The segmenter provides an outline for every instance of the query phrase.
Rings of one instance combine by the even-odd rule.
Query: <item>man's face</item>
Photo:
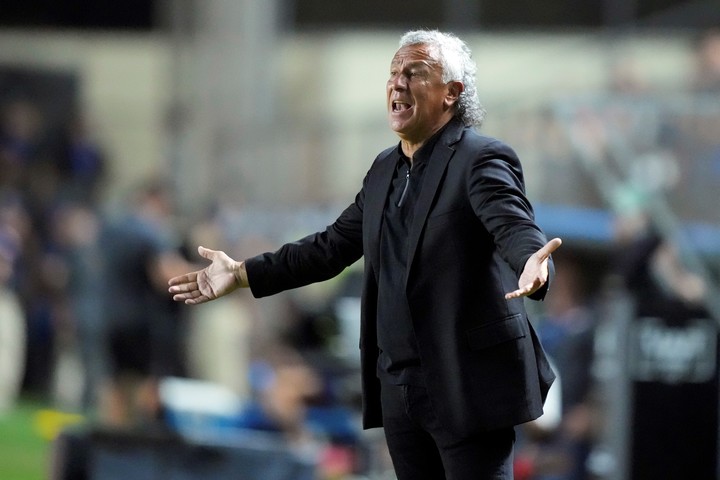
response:
[[[406,46],[399,49],[393,58],[390,69],[390,76],[387,83],[387,103],[389,123],[392,130],[396,132],[401,139],[413,143],[423,142],[446,123],[454,115],[454,107],[461,85],[457,82],[443,83],[442,78],[442,68],[426,45],[419,44]]]

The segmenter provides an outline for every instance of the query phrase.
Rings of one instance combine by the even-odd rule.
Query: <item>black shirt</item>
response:
[[[421,189],[427,164],[430,160],[435,145],[445,126],[430,138],[414,153],[412,164],[402,151],[401,146],[397,147],[400,155],[385,205],[380,244],[380,264],[378,288],[378,324],[377,328],[380,353],[378,360],[378,376],[389,383],[424,385],[424,380],[420,368],[420,359],[417,347],[411,313],[409,309],[405,288],[408,266],[408,233],[413,220],[415,205]]]

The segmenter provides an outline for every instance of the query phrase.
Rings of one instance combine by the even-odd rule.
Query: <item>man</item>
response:
[[[100,414],[102,422],[111,427],[128,428],[147,427],[157,420],[160,413],[159,394],[159,379],[165,376],[182,375],[184,369],[181,352],[182,326],[178,321],[177,305],[170,301],[164,293],[165,279],[188,269],[188,264],[170,241],[169,220],[173,207],[169,188],[161,181],[153,180],[142,186],[133,197],[128,212],[105,226],[99,240],[104,249],[105,289],[109,293],[105,299],[105,324],[104,346],[108,355],[109,377],[102,387],[100,397]]]
[[[554,377],[525,313],[522,297],[543,298],[547,289],[551,253],[561,245],[558,238],[548,243],[534,221],[532,208],[525,195],[522,168],[514,152],[500,141],[478,135],[472,126],[481,123],[482,113],[474,84],[476,69],[466,45],[455,36],[434,31],[417,31],[404,34],[390,67],[387,94],[388,123],[401,139],[398,145],[382,152],[372,165],[355,200],[325,231],[239,263],[221,252],[199,247],[200,255],[212,261],[208,268],[169,280],[175,300],[191,304],[207,302],[241,287],[249,287],[257,298],[331,278],[364,255],[361,337],[364,428],[383,426],[398,480],[512,478],[513,426],[541,416],[543,400]]]

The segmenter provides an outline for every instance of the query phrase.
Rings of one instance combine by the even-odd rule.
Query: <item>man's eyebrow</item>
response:
[[[404,64],[405,69],[406,68],[414,68],[418,66],[432,68],[432,63],[426,60],[414,60],[416,61],[411,61]],[[401,65],[403,63],[400,61],[393,61],[391,64],[393,67]]]

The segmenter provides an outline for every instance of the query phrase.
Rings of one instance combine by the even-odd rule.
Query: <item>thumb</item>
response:
[[[546,259],[556,250],[562,245],[562,240],[556,237],[551,240],[545,245],[537,252],[539,258],[543,261]]]
[[[204,258],[205,258],[212,261],[214,257],[215,251],[199,245],[198,250],[198,254]]]

